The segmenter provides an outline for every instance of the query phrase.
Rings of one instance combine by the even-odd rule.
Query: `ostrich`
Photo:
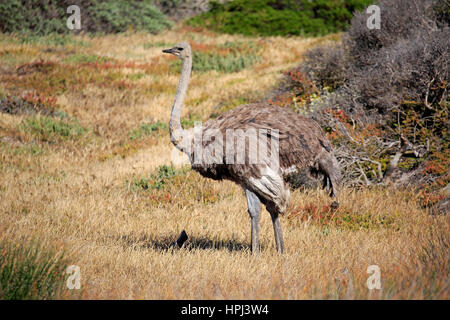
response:
[[[337,200],[340,178],[340,169],[329,142],[319,126],[315,121],[301,116],[289,109],[263,103],[241,105],[203,124],[200,134],[202,149],[207,149],[214,143],[219,146],[219,157],[224,161],[196,161],[193,146],[196,137],[195,128],[184,130],[181,125],[180,118],[192,67],[192,48],[186,41],[162,52],[176,55],[182,62],[182,70],[174,102],[172,107],[169,125],[171,141],[177,149],[187,154],[193,170],[198,171],[202,176],[218,180],[226,179],[231,180],[242,186],[245,191],[251,223],[251,252],[259,252],[259,227],[261,203],[265,205],[271,216],[275,235],[277,251],[283,254],[284,246],[280,218],[286,211],[290,194],[286,179],[289,175],[306,168],[314,176],[323,176],[323,188],[327,187],[331,196]],[[259,139],[254,143],[244,143],[243,149],[236,148],[235,135],[228,136],[226,132],[247,132],[258,129],[261,137],[270,138],[271,154],[275,157],[263,156],[256,162],[249,162],[249,156],[256,153],[267,143],[267,139]],[[240,152],[246,153],[244,162],[235,161]],[[227,139],[212,139],[211,131]],[[336,209],[339,203],[335,200],[331,206]],[[272,146],[276,147],[272,153]]]

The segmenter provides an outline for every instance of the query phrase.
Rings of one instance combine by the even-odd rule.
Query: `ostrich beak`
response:
[[[165,49],[161,51],[164,53],[168,53],[175,54],[176,51],[175,48],[170,48],[172,49]]]

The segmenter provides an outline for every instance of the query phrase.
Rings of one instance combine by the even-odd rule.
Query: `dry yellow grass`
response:
[[[62,109],[79,120],[90,132],[85,138],[52,144],[37,141],[19,128],[24,116],[0,114],[0,230],[1,238],[13,242],[25,235],[64,247],[73,263],[81,267],[82,289],[78,294],[69,290],[60,298],[135,299],[304,299],[327,298],[373,299],[386,298],[415,299],[449,299],[448,258],[449,216],[433,216],[419,204],[419,196],[412,190],[379,189],[343,190],[338,217],[319,217],[321,209],[331,201],[322,191],[293,192],[290,211],[282,220],[286,249],[284,256],[276,253],[271,222],[267,212],[263,212],[261,224],[262,252],[256,256],[249,253],[250,223],[246,208],[246,201],[241,188],[230,182],[216,182],[204,179],[192,171],[172,179],[160,190],[132,190],[126,183],[136,177],[147,176],[159,166],[170,163],[171,145],[166,131],[148,139],[129,152],[125,146],[129,132],[144,122],[168,120],[178,78],[178,74],[146,72],[136,83],[144,88],[163,83],[160,93],[147,95],[133,89],[121,90],[89,84],[80,91],[67,91],[57,97]],[[260,97],[275,85],[282,71],[297,64],[305,50],[326,39],[277,38],[255,39],[261,47],[263,60],[250,68],[232,74],[221,74],[214,71],[193,74],[183,115],[193,115],[206,120],[218,104],[230,102],[237,95]],[[214,36],[178,28],[160,35],[132,34],[108,36],[93,39],[86,37],[76,38],[91,44],[86,47],[66,46],[65,50],[110,57],[125,62],[133,61],[143,63],[161,56],[161,47],[145,48],[142,44],[188,40],[215,45],[230,41],[249,41],[237,36]],[[36,45],[7,42],[2,50],[21,50],[29,55],[22,58],[28,62],[40,59],[61,62],[63,58],[56,52],[49,52]],[[379,265],[383,290],[369,291],[366,285],[368,265]],[[190,237],[185,248],[178,250],[167,248],[184,228]],[[44,152],[36,154],[28,150],[37,143]],[[131,68],[121,68],[124,74],[138,72]],[[2,83],[1,92],[8,93],[8,88]],[[15,61],[13,67],[24,61]]]

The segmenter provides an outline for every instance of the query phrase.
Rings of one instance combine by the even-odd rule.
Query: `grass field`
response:
[[[282,220],[286,249],[285,255],[277,255],[269,213],[264,210],[261,221],[262,252],[257,256],[250,254],[250,221],[242,188],[232,183],[207,180],[189,169],[170,166],[171,145],[167,125],[179,75],[180,66],[176,59],[162,54],[161,50],[183,40],[189,41],[201,62],[193,72],[182,117],[185,126],[192,126],[195,120],[205,120],[239,104],[263,99],[282,76],[282,71],[298,64],[305,50],[325,41],[339,41],[339,36],[312,39],[271,37],[265,38],[216,35],[181,26],[160,35],[136,34],[111,35],[100,37],[50,37],[23,39],[0,34],[0,94],[9,111],[0,112],[0,240],[14,244],[22,243],[24,237],[35,239],[59,251],[64,251],[69,263],[81,267],[81,290],[68,290],[65,285],[55,298],[112,299],[449,299],[449,216],[430,216],[418,191],[388,188],[354,189],[344,188],[338,212],[332,213],[328,210],[330,199],[321,190],[293,191],[289,210]],[[382,290],[369,290],[366,285],[369,265],[378,265],[381,271]],[[184,228],[190,238],[183,249],[172,249],[171,245]]]

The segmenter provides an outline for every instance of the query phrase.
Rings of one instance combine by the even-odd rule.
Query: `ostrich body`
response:
[[[251,244],[252,252],[259,251],[259,227],[261,203],[265,205],[272,219],[277,250],[283,253],[284,247],[280,219],[280,215],[285,213],[289,200],[289,188],[285,180],[291,174],[307,168],[312,175],[323,175],[323,187],[329,187],[331,196],[337,197],[340,178],[340,171],[337,161],[333,155],[331,146],[318,124],[312,120],[301,116],[288,108],[283,108],[269,104],[248,104],[239,106],[203,124],[201,131],[201,148],[206,150],[213,144],[220,149],[220,161],[206,161],[211,159],[196,161],[193,146],[195,139],[195,129],[183,130],[179,121],[192,67],[192,54],[190,44],[183,42],[162,52],[174,54],[182,60],[182,70],[169,124],[171,140],[176,147],[188,155],[192,168],[205,177],[217,180],[227,179],[236,182],[244,188],[247,197],[248,209],[251,219]],[[236,135],[229,135],[228,132],[259,132],[259,137],[267,138],[245,143],[243,149],[236,148]],[[270,139],[270,156],[257,153]],[[258,162],[250,162],[250,155],[258,154]],[[236,161],[239,153],[244,153],[245,157],[243,162]],[[217,133],[224,139],[216,140]],[[337,207],[338,203],[334,201],[332,206]],[[276,165],[272,165],[275,159]]]

